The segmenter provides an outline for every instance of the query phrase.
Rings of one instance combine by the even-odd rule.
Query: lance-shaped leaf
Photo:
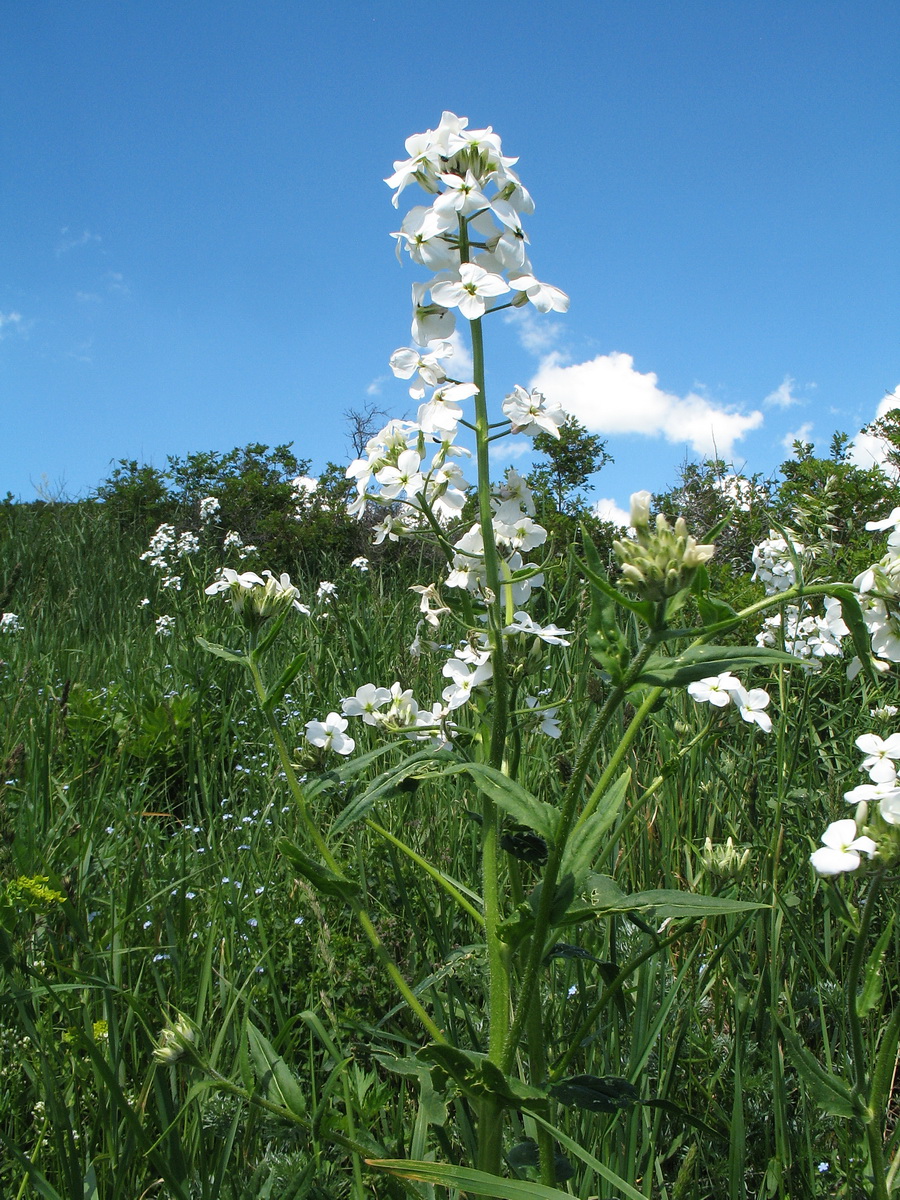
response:
[[[679,654],[671,657],[654,654],[648,660],[637,682],[637,686],[655,686],[667,688],[680,688],[704,678],[716,676],[729,671],[744,672],[757,666],[800,665],[802,661],[782,651],[763,647],[702,645],[688,648]]]
[[[286,692],[306,662],[307,652],[302,650],[284,669],[275,683],[268,689],[266,697],[262,705],[264,711],[269,711],[277,704],[281,702]]]
[[[626,797],[631,778],[630,767],[606,790],[593,814],[575,832],[567,842],[563,856],[561,870],[562,874],[570,873],[573,877],[577,891],[598,854],[606,835],[613,824]]]
[[[791,1030],[779,1022],[788,1055],[808,1089],[812,1099],[823,1111],[838,1117],[857,1117],[862,1115],[865,1105],[849,1086],[825,1069]]]
[[[417,1056],[421,1061],[431,1063],[441,1069],[445,1075],[452,1079],[463,1093],[474,1099],[489,1097],[501,1100],[506,1108],[546,1109],[547,1093],[503,1072],[486,1054],[464,1050],[446,1043],[431,1043],[417,1052]]]
[[[219,644],[211,642],[197,635],[195,639],[198,644],[206,651],[229,662],[239,663],[243,665],[249,665],[249,659],[247,655],[230,650]]]
[[[855,652],[871,682],[876,683],[876,676],[872,663],[872,656],[870,638],[857,593],[851,588],[833,588],[831,594],[840,601],[842,617],[850,631]]]
[[[539,800],[519,784],[498,770],[482,763],[460,763],[444,769],[443,774],[469,774],[477,788],[490,798],[494,803],[518,823],[532,829],[548,842],[554,841],[558,818],[558,810]]]
[[[296,871],[311,884],[318,892],[350,902],[358,895],[359,885],[353,881],[338,875],[327,866],[312,859],[286,837],[281,837],[276,843],[276,849],[287,858]]]
[[[270,1102],[277,1104],[298,1116],[304,1115],[307,1110],[306,1098],[298,1081],[271,1044],[253,1024],[248,1022],[246,1027],[249,1051],[258,1084]]]
[[[598,1077],[591,1075],[578,1075],[562,1081],[551,1088],[551,1095],[561,1103],[569,1107],[577,1107],[588,1111],[610,1113],[631,1107],[634,1103],[639,1102],[639,1092],[628,1080],[617,1077]]]
[[[763,903],[738,900],[727,897],[712,896],[673,889],[659,889],[630,894],[624,894],[610,877],[596,874],[588,874],[584,890],[589,893],[593,912],[600,914],[625,913],[638,913],[652,909],[657,920],[684,918],[702,918],[750,912],[767,906]]]
[[[401,1178],[439,1185],[448,1189],[460,1189],[470,1196],[492,1197],[498,1200],[572,1200],[571,1194],[539,1183],[499,1178],[475,1169],[447,1164],[408,1160],[366,1159],[366,1164],[374,1169],[382,1170]]]

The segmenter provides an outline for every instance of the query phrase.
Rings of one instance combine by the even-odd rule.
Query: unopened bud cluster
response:
[[[730,836],[724,844],[714,844],[708,836],[700,853],[700,860],[703,870],[712,877],[722,880],[734,879],[741,875],[749,862],[751,852],[749,848],[741,850],[735,846]]]
[[[697,568],[710,560],[715,552],[715,546],[699,544],[689,533],[683,518],[677,517],[673,528],[663,514],[657,514],[654,527],[650,522],[650,492],[642,491],[631,496],[631,524],[635,532],[634,538],[613,541],[613,549],[621,565],[623,582],[647,601],[661,602],[690,586]]]
[[[188,1051],[193,1049],[196,1036],[193,1026],[185,1016],[178,1014],[174,1019],[168,1022],[161,1032],[158,1043],[153,1052],[153,1056],[156,1061],[164,1065],[172,1065],[184,1056]]]

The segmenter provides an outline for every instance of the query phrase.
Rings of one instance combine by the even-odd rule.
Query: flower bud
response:
[[[174,1020],[168,1022],[161,1032],[157,1046],[153,1052],[153,1056],[156,1061],[164,1065],[172,1065],[184,1056],[188,1051],[192,1050],[196,1037],[196,1030],[185,1016],[179,1013]]]
[[[650,510],[652,495],[649,491],[644,490],[632,494],[630,500],[630,525],[636,529],[644,528],[649,524]]]

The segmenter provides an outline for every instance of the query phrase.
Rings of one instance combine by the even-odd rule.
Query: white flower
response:
[[[337,753],[345,756],[351,754],[355,747],[354,739],[345,735],[348,721],[337,713],[333,712],[328,714],[324,722],[310,721],[306,723],[306,739],[313,745],[326,750],[331,749]]]
[[[824,847],[813,852],[809,859],[819,875],[832,876],[855,870],[860,866],[860,852],[865,853],[871,858],[877,848],[875,843],[870,837],[864,836],[857,837],[856,822],[852,819],[843,819],[831,823],[821,838]]]
[[[564,313],[568,310],[569,302],[569,296],[559,289],[547,284],[540,283],[531,274],[525,274],[510,279],[510,288],[525,295],[538,311],[545,313],[551,310]]]
[[[423,352],[417,348],[402,348],[395,351],[390,358],[390,365],[395,377],[408,379],[417,374],[417,382],[409,387],[409,394],[414,399],[421,399],[424,395],[426,386],[436,387],[443,383],[447,377],[439,360],[453,354],[452,343],[443,341],[433,344],[429,351]]]
[[[431,294],[434,303],[447,308],[458,308],[464,317],[470,321],[478,319],[484,315],[487,307],[487,300],[510,291],[510,285],[500,275],[488,272],[474,263],[461,263],[459,270],[459,279],[443,281],[432,285]]]
[[[892,734],[885,740],[875,734],[870,733],[859,736],[854,743],[866,756],[860,768],[867,772],[874,783],[886,783],[896,779],[897,771],[893,761],[900,758],[900,733]]]
[[[514,612],[514,621],[503,629],[503,634],[519,633],[534,636],[551,645],[569,646],[570,642],[565,639],[565,635],[571,634],[572,630],[562,629],[554,625],[540,626],[524,611]]]
[[[175,624],[175,618],[169,615],[161,615],[156,619],[155,628],[156,635],[160,637],[167,637],[172,635]]]
[[[555,404],[548,403],[542,393],[535,390],[528,392],[518,384],[503,402],[502,407],[505,416],[510,420],[512,432],[533,436],[543,430],[559,439],[559,428],[566,422],[566,414],[562,408]]]
[[[328,581],[321,581],[318,586],[315,598],[319,601],[330,602],[337,599],[337,589],[336,585]]]
[[[0,615],[0,632],[7,633],[16,633],[22,631],[22,624],[17,614],[10,612],[5,612]]]
[[[379,718],[378,710],[391,700],[391,692],[386,688],[377,686],[373,684],[363,684],[357,691],[355,696],[343,699],[341,703],[343,713],[347,716],[362,716],[365,723],[374,726],[378,724]]]
[[[709,703],[716,707],[725,707],[731,702],[733,694],[743,689],[742,685],[729,671],[714,677],[708,677],[692,683],[687,686],[687,692],[696,703]]]
[[[733,697],[735,703],[738,707],[740,715],[745,722],[757,724],[765,733],[772,732],[772,718],[764,711],[771,699],[764,689],[754,689],[747,691],[742,687],[734,692]]]
[[[473,382],[447,385],[435,391],[429,401],[420,405],[417,415],[417,423],[425,434],[444,434],[455,435],[459,421],[463,415],[463,410],[458,401],[476,395],[479,389]]]
[[[453,681],[442,691],[442,697],[446,704],[449,712],[467,703],[470,698],[472,690],[491,679],[493,668],[489,661],[476,666],[470,670],[469,664],[456,657],[443,664],[442,674]]]
[[[561,735],[561,728],[557,718],[558,708],[552,707],[537,711],[535,716],[541,718],[538,727],[543,734],[557,740]],[[535,708],[539,700],[533,696],[526,696],[525,701],[528,708]]]
[[[890,528],[897,528],[900,524],[900,507],[895,507],[887,518],[880,520],[868,521],[865,525],[866,530],[873,531],[881,531]]]
[[[368,572],[370,568],[369,560],[363,556],[358,556],[352,560],[350,564],[351,568],[355,569],[363,573]]]

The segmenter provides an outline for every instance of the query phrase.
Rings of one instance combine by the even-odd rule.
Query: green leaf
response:
[[[689,648],[675,656],[652,655],[648,660],[636,685],[679,688],[701,679],[721,674],[727,671],[746,671],[756,666],[795,665],[800,663],[799,659],[782,651],[763,647],[737,647],[710,645],[703,645]]]
[[[277,704],[281,702],[288,688],[292,683],[306,662],[307,652],[304,650],[299,653],[284,669],[275,684],[268,689],[266,698],[262,705],[263,711],[269,711]]]
[[[539,1183],[499,1178],[474,1169],[447,1164],[408,1160],[366,1159],[366,1165],[401,1178],[439,1185],[449,1189],[462,1189],[473,1196],[493,1197],[497,1200],[572,1200],[571,1194]]]
[[[577,891],[598,854],[605,836],[614,823],[626,796],[631,779],[631,771],[629,767],[604,793],[595,811],[574,833],[568,840],[562,857],[561,874],[570,873],[574,878]]]
[[[862,988],[856,997],[855,1004],[858,1017],[865,1018],[880,1002],[882,991],[881,968],[883,957],[893,930],[893,914],[888,921],[868,959]]]
[[[518,860],[534,864],[541,865],[547,861],[548,855],[548,849],[546,841],[529,829],[521,827],[516,827],[502,833],[499,847]]]
[[[575,881],[573,875],[569,873],[561,877],[555,891],[548,918],[550,927],[558,925],[562,922],[575,897]],[[529,902],[535,915],[537,914],[544,885],[543,881],[536,885],[529,897]]]
[[[376,1054],[375,1058],[385,1069],[395,1074],[415,1077],[418,1081],[420,1090],[419,1103],[424,1120],[429,1124],[444,1127],[448,1114],[447,1104],[442,1096],[434,1087],[430,1070],[427,1064],[410,1057],[401,1059],[384,1054]]]
[[[631,1107],[634,1103],[639,1102],[639,1092],[628,1080],[617,1077],[598,1077],[590,1075],[578,1075],[563,1081],[551,1088],[551,1095],[566,1107],[575,1107],[589,1111],[610,1113]]]
[[[359,886],[353,881],[337,875],[327,866],[317,862],[308,856],[287,838],[283,837],[276,841],[276,849],[289,860],[293,867],[320,893],[342,899],[348,902],[352,901],[358,894]]]
[[[260,1088],[265,1089],[267,1099],[272,1103],[277,1104],[298,1116],[305,1115],[307,1108],[305,1096],[296,1078],[290,1071],[284,1061],[271,1044],[253,1024],[248,1022],[247,1029],[249,1051]]]
[[[247,655],[230,650],[216,643],[210,642],[198,635],[195,639],[198,644],[205,650],[210,653],[227,661],[237,663],[248,666],[250,661]]]
[[[532,829],[548,842],[554,840],[559,815],[556,809],[535,797],[519,784],[497,769],[481,763],[463,763],[444,768],[443,775],[464,773],[470,775],[476,787],[519,824]]]
[[[608,913],[626,913],[653,910],[657,920],[684,918],[695,919],[754,911],[768,906],[760,902],[753,902],[670,889],[651,890],[625,895],[609,877],[590,873],[587,877],[584,890],[591,893],[591,903],[595,912]]]
[[[824,1069],[816,1058],[804,1047],[797,1036],[779,1021],[788,1055],[807,1087],[813,1101],[826,1112],[837,1117],[853,1117],[861,1115],[863,1106],[850,1088],[841,1080]]]
[[[849,588],[834,588],[830,593],[840,601],[842,616],[851,634],[855,652],[871,683],[877,683],[877,678],[872,663],[871,641],[857,594],[853,589]]]
[[[546,1105],[547,1095],[544,1090],[533,1087],[514,1077],[505,1075],[496,1064],[492,1062],[486,1054],[463,1050],[446,1043],[431,1043],[417,1052],[417,1057],[422,1061],[432,1063],[440,1068],[453,1080],[463,1093],[474,1099],[489,1097],[501,1100],[505,1106],[516,1109],[542,1107]]]

